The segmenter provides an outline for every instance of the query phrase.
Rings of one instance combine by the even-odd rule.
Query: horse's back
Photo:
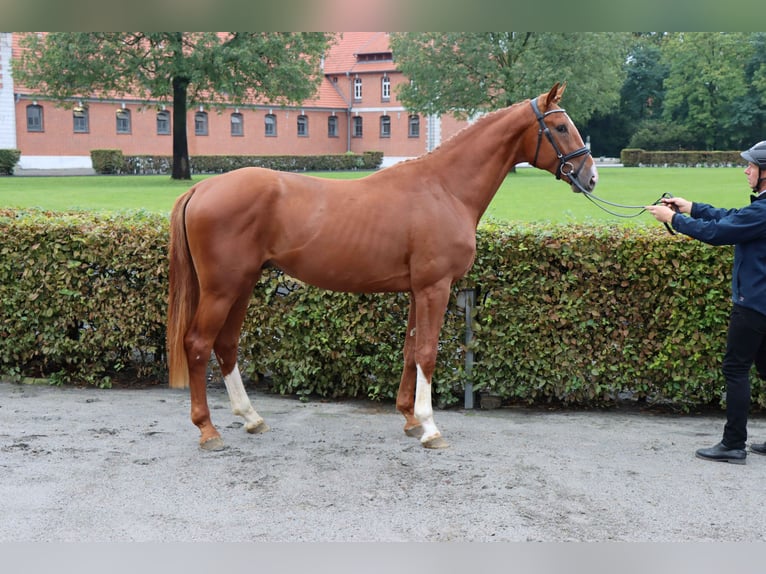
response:
[[[220,205],[220,209],[224,210],[228,207],[240,208],[242,201],[252,201],[265,194],[278,192],[284,188],[284,173],[266,168],[252,167],[247,167],[220,174],[204,180],[194,186],[194,192],[197,197],[196,202],[202,200],[213,204]]]

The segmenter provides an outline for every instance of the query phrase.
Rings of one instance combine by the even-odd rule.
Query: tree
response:
[[[664,97],[663,83],[669,72],[669,66],[661,60],[663,34],[639,34],[636,39],[636,43],[630,52],[625,64],[626,72],[625,80],[620,91],[620,111],[629,120],[633,122],[661,117]]]
[[[666,67],[660,63],[660,47],[664,35],[655,33],[633,33],[631,41],[631,47],[623,64],[625,80],[620,90],[620,101],[619,106],[605,113],[598,109],[587,122],[580,125],[580,132],[591,138],[591,150],[594,156],[605,155],[615,157],[628,145],[637,128],[644,121],[650,122],[661,115],[663,96],[664,98],[663,80],[667,73]]]
[[[750,43],[750,58],[748,63],[745,68],[747,77],[751,79],[753,88],[757,90],[759,99],[758,103],[762,106],[766,106],[766,33],[760,32],[753,34]]]
[[[21,40],[22,56],[13,63],[15,78],[24,85],[34,86],[36,90],[65,104],[78,96],[83,97],[94,93],[113,97],[127,94],[157,103],[169,103],[173,108],[173,179],[191,179],[188,153],[186,119],[187,106],[199,103],[236,105],[259,98],[278,105],[301,101],[313,95],[321,78],[319,71],[320,60],[328,48],[333,35],[322,33],[287,33],[135,32],[131,33],[69,33],[27,34]]]
[[[748,83],[742,63],[750,59],[750,36],[744,33],[712,32],[672,33],[663,53],[670,72],[664,83],[665,95],[663,118],[666,122],[677,122],[686,125],[702,149],[737,149],[743,146],[742,138],[752,120],[752,115],[743,113],[746,108],[757,109],[758,103],[748,98]]]
[[[748,133],[743,134],[744,138],[742,147],[749,147],[756,142],[766,138],[766,33],[758,32],[751,35],[748,48],[749,56],[748,62],[745,66],[745,74],[749,85],[748,96],[745,102],[745,108],[742,112],[746,119],[745,125],[749,127]]]
[[[556,81],[567,81],[566,108],[579,123],[584,123],[597,110],[605,111],[617,105],[630,36],[624,33],[586,33],[488,32],[484,33],[401,33],[392,35],[391,44],[397,66],[412,82],[399,87],[398,98],[411,110],[428,114],[450,113],[458,117],[466,117],[476,113],[500,108],[549,90]]]

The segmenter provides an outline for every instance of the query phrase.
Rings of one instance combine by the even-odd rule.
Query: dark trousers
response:
[[[766,377],[766,315],[745,307],[733,305],[729,321],[726,352],[723,361],[722,370],[726,384],[726,409],[727,419],[723,435],[723,443],[728,447],[734,449],[745,448],[747,437],[747,423],[751,397],[749,372],[755,362],[757,373]]]

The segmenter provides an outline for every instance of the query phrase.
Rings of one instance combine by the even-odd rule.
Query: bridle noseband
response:
[[[537,120],[539,124],[537,145],[534,160],[531,164],[536,167],[543,134],[548,139],[556,154],[559,162],[559,166],[555,175],[558,180],[563,176],[567,177],[581,192],[588,193],[579,181],[578,178],[579,169],[585,164],[584,159],[576,170],[574,165],[570,160],[583,155],[590,155],[590,151],[586,145],[568,154],[563,154],[556,143],[551,132],[544,119],[547,116],[554,113],[565,113],[564,109],[558,108],[541,113],[537,103],[536,99],[532,99],[531,104]]]

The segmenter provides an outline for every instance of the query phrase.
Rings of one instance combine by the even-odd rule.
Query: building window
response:
[[[168,135],[171,133],[170,124],[170,114],[167,110],[162,110],[157,113],[156,120],[156,129],[158,135]]]
[[[131,115],[130,110],[124,109],[118,109],[116,113],[116,130],[117,134],[131,134]]]
[[[357,77],[354,81],[354,99],[358,101],[362,99],[362,79]]]
[[[265,117],[265,136],[270,137],[276,137],[277,133],[277,120],[275,115],[271,114],[267,114]]]
[[[28,132],[43,132],[43,110],[42,106],[35,104],[31,104],[26,107],[27,127]]]
[[[361,138],[363,135],[363,118],[360,116],[355,116],[353,119],[353,130],[352,135],[356,138]]]
[[[308,137],[309,134],[308,129],[308,117],[304,115],[299,115],[297,119],[297,135],[301,137]]]
[[[328,137],[338,137],[338,120],[337,116],[328,116]]]
[[[420,119],[418,115],[410,115],[408,122],[408,137],[415,138],[420,138]]]
[[[195,128],[195,136],[208,136],[208,116],[207,112],[201,111],[195,112],[195,120],[194,124]]]
[[[366,53],[357,55],[357,62],[369,62],[392,61],[393,59],[392,52],[388,52]]]
[[[391,93],[391,83],[389,77],[386,76],[382,78],[381,87],[381,97],[383,101],[389,101]]]
[[[243,114],[236,112],[231,114],[230,122],[231,130],[231,136],[244,136]]]
[[[76,133],[89,133],[89,116],[88,109],[81,106],[78,106],[73,109],[73,131]]]
[[[380,138],[391,138],[391,121],[390,116],[386,115],[380,116]]]

